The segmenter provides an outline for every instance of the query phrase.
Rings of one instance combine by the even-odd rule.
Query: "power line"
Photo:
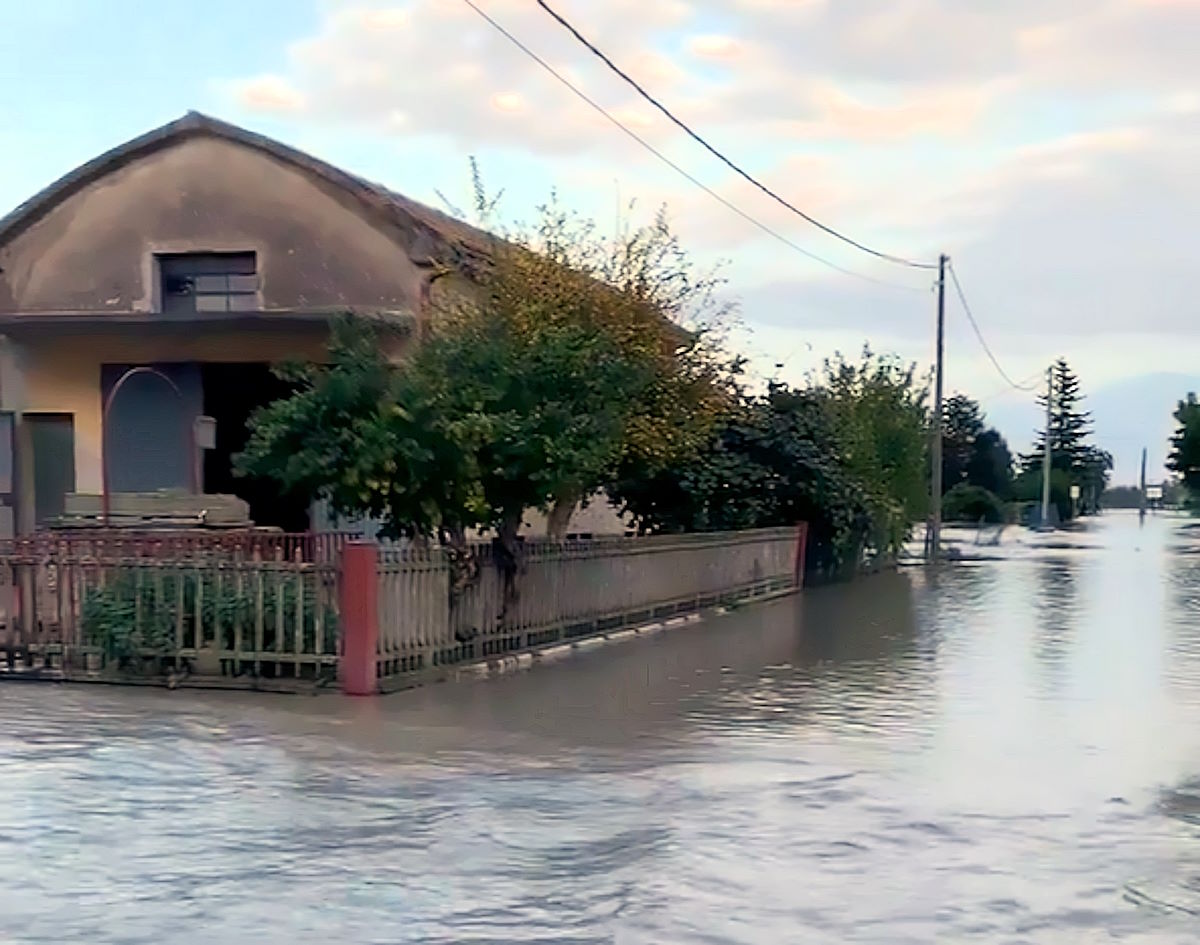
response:
[[[1024,385],[1013,380],[1003,368],[988,345],[972,312],[958,278],[952,261],[949,269],[958,297],[970,324],[982,348],[996,370],[1005,381],[1014,389],[1019,391],[1030,392],[1038,389],[1037,385]]]
[[[685,179],[744,220],[791,249],[812,260],[844,274],[887,288],[922,293],[928,290],[886,281],[846,268],[806,249],[780,232],[754,217],[701,181],[614,116],[471,0],[463,0],[467,5],[501,34],[577,96],[621,131],[651,153]]]
[[[1045,370],[1041,369],[1019,382],[1022,386],[1016,387],[1007,384],[1002,388],[977,399],[980,404],[986,404],[1017,392],[1024,393],[1031,392],[1040,388],[1040,384],[1035,385],[1031,382],[1045,380]],[[1023,385],[1033,385],[1028,387]]]
[[[574,27],[543,0],[536,0],[539,6],[612,71],[638,92],[643,98],[686,134],[729,168],[760,191],[790,211],[824,232],[868,254],[890,262],[918,269],[937,269],[937,264],[919,262],[881,252],[851,238],[806,213],[758,180],[726,156],[675,115]]]

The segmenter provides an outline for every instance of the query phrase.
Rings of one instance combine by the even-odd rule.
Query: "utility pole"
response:
[[[1049,515],[1051,488],[1051,469],[1052,465],[1051,446],[1051,437],[1053,398],[1053,366],[1047,369],[1047,392],[1046,423],[1043,466],[1043,485],[1041,515],[1041,523],[1043,528],[1049,528]]]
[[[934,416],[931,450],[932,469],[931,474],[931,521],[929,537],[929,562],[937,562],[940,557],[940,543],[942,523],[943,459],[943,387],[945,300],[945,270],[949,258],[942,253],[939,258],[934,400],[933,410]]]
[[[1141,466],[1139,496],[1139,521],[1144,520],[1147,512],[1146,477],[1147,449],[1143,448],[1141,460]]]

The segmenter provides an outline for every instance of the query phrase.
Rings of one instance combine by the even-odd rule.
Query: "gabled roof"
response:
[[[207,137],[228,141],[264,154],[344,192],[361,206],[363,215],[385,231],[404,236],[417,255],[427,255],[441,262],[474,263],[490,257],[491,235],[428,206],[346,172],[315,157],[267,137],[192,110],[183,117],[137,137],[85,163],[0,218],[0,248],[51,211],[64,200],[112,172],[146,156],[190,138]]]

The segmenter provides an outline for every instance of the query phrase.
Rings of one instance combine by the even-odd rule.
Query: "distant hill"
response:
[[[1152,482],[1164,478],[1170,437],[1174,430],[1173,413],[1178,402],[1190,391],[1200,392],[1200,374],[1157,373],[1135,376],[1087,392],[1087,407],[1093,414],[1098,445],[1114,454],[1113,484],[1136,484],[1138,480],[1141,449],[1148,448],[1147,475]],[[1043,423],[1042,415],[1034,403],[1000,400],[983,406],[991,423],[1003,431],[1015,455],[1029,449],[1034,433]]]

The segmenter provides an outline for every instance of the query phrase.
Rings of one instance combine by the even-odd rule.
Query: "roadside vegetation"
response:
[[[1031,520],[1042,500],[1047,429],[1037,431],[1031,450],[1015,460],[999,431],[988,426],[979,403],[966,396],[955,395],[946,400],[944,414],[944,518],[948,521],[983,523]],[[1083,409],[1084,398],[1078,380],[1066,360],[1060,359],[1053,367],[1055,395],[1050,412],[1048,430],[1051,458],[1051,502],[1060,522],[1098,512],[1109,480],[1113,458],[1092,442],[1092,415]],[[1038,401],[1044,412],[1047,395],[1042,394]],[[1072,487],[1078,487],[1078,498],[1072,498]]]
[[[1200,511],[1200,404],[1195,393],[1189,393],[1186,398],[1178,403],[1174,416],[1177,426],[1171,441],[1171,448],[1167,463],[1168,467],[1180,477],[1188,506],[1193,512]]]
[[[811,524],[810,566],[816,571],[853,568],[866,557],[895,554],[927,511],[928,384],[910,366],[866,350],[857,361],[836,356],[802,386],[755,385],[726,343],[732,310],[722,299],[720,274],[696,268],[671,231],[665,213],[614,241],[552,200],[529,226],[504,233],[468,288],[443,298],[402,361],[385,360],[377,323],[346,316],[334,326],[327,363],[280,368],[295,393],[257,411],[238,468],[244,474],[269,478],[291,493],[328,500],[336,514],[375,518],[386,536],[429,540],[465,552],[469,533],[489,532],[514,566],[520,554],[519,525],[527,509],[547,512],[552,536],[563,533],[570,509],[599,492],[608,494],[645,534]],[[476,178],[477,211],[484,218],[493,210]]]

